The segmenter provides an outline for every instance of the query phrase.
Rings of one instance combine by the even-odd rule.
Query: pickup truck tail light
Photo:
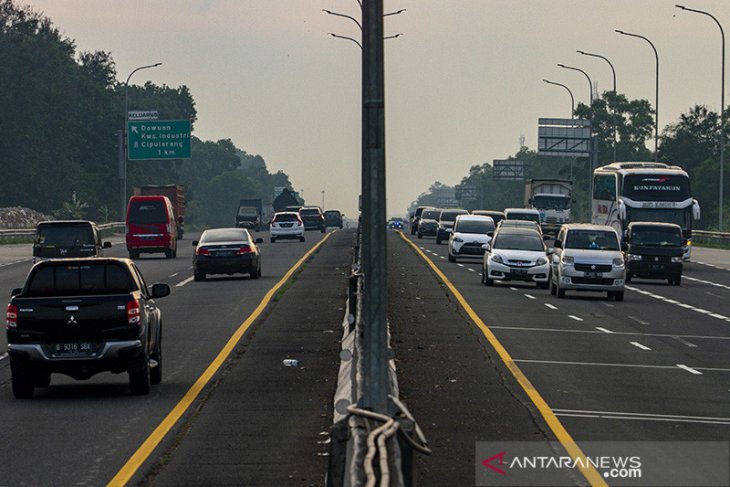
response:
[[[17,326],[18,309],[16,305],[8,304],[7,308],[6,317],[6,322],[7,328],[16,328]]]
[[[247,245],[242,245],[237,252],[238,255],[240,255],[252,252],[252,251],[251,247]]]
[[[126,308],[128,323],[132,325],[135,324],[139,324],[140,320],[140,305],[138,300],[134,299],[128,301]]]

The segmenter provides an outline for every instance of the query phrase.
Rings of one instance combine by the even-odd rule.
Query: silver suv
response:
[[[550,293],[564,299],[566,290],[574,290],[607,292],[609,297],[619,301],[623,301],[626,269],[618,234],[609,226],[583,224],[567,224],[562,226],[555,241],[551,267]]]

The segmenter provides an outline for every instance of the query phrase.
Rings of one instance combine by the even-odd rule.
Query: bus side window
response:
[[[593,198],[596,200],[601,200],[616,201],[616,180],[614,175],[598,175],[594,177],[594,191]]]

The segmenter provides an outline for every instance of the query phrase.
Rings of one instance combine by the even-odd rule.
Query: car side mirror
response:
[[[11,297],[17,296],[17,295],[21,294],[22,290],[22,288],[13,288],[11,292]]]
[[[486,243],[488,244],[482,244],[481,248],[486,251],[490,251],[491,248],[490,244]]]
[[[563,247],[562,242],[559,240],[555,240],[554,245],[554,249],[562,249]]]
[[[256,243],[254,244],[261,244],[263,243],[263,239],[261,238],[256,238],[254,242]]]
[[[112,247],[112,243],[108,241],[104,241],[106,242],[103,242],[102,247],[103,248],[105,249],[110,248]]]
[[[192,242],[192,246],[194,246],[194,247],[198,245],[199,241],[196,240]]]
[[[156,283],[152,285],[151,294],[153,298],[160,298],[168,296],[170,293],[170,288],[168,284],[162,283]]]
[[[546,251],[546,255],[549,255],[547,256],[553,255],[555,251],[554,247],[549,247]]]

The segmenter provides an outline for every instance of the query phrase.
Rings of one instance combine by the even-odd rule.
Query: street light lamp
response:
[[[616,96],[616,75],[614,67],[610,60],[603,56],[598,54],[586,52],[581,50],[577,50],[577,53],[588,56],[600,58],[606,61],[609,65],[611,69],[613,78],[613,91],[614,99]],[[613,123],[613,162],[616,162],[617,159],[616,154],[616,131],[615,112],[615,108],[613,111],[614,118]]]
[[[127,132],[128,118],[128,87],[131,77],[138,71],[145,69],[154,68],[159,66],[163,63],[157,63],[150,65],[142,66],[135,69],[130,73],[125,82],[124,115],[124,123],[122,143],[122,157],[120,157],[120,190],[121,196],[120,203],[120,218],[123,219],[126,211],[126,194],[127,170],[128,154],[125,146],[128,136]]]
[[[325,190],[323,190],[321,191],[322,197],[322,209],[324,212],[325,204]]]
[[[654,52],[656,61],[655,91],[655,154],[654,161],[658,162],[658,135],[659,113],[659,60],[658,53],[653,43],[647,38],[641,35],[626,32],[619,30],[615,30],[616,33],[645,40],[652,48]]]
[[[721,116],[720,139],[720,166],[719,205],[719,223],[718,228],[721,233],[723,230],[723,214],[724,192],[724,168],[725,116],[725,103],[724,99],[725,79],[725,39],[723,27],[718,20],[714,16],[707,12],[690,8],[680,5],[675,6],[680,9],[705,15],[714,20],[720,30],[722,43],[721,76],[721,103],[720,112]]]
[[[589,103],[592,108],[593,97],[593,93],[592,82],[588,74],[584,71],[578,68],[569,66],[562,64],[559,63],[558,66],[562,68],[571,70],[578,71],[584,74],[588,81],[589,85]]]
[[[574,101],[574,97],[572,91],[566,85],[548,80],[543,78],[543,82],[554,85],[563,87],[567,90],[570,96],[571,100],[571,119],[574,118],[575,105]]]
[[[341,39],[349,40],[355,43],[356,44],[362,49],[362,44],[357,40],[351,37],[338,35],[333,33],[329,33],[330,36]]]

